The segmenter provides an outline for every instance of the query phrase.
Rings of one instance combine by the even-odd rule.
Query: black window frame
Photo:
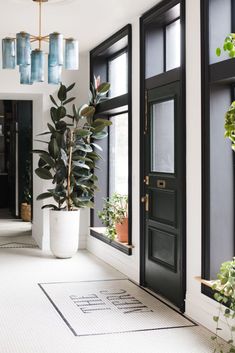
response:
[[[209,39],[209,23],[210,19],[209,8],[209,0],[201,0],[201,83],[201,103],[202,101],[201,112],[202,140],[202,215],[202,261],[201,278],[208,280],[213,280],[210,277],[210,263],[211,258],[210,245],[210,87],[216,84],[217,85],[225,83],[231,88],[231,103],[235,98],[234,88],[235,82],[235,77],[231,77],[231,72],[235,72],[235,59],[229,59],[221,61],[217,63],[210,64],[210,57],[209,48],[210,44]],[[235,0],[231,0],[232,9],[231,14],[231,31],[235,32]],[[213,293],[212,289],[202,283],[201,288],[201,292],[211,298],[213,298]],[[235,253],[235,233],[234,235],[234,255]],[[234,207],[234,221],[235,219],[235,205]],[[235,184],[235,172],[234,174],[234,186]],[[235,197],[235,187],[234,189],[234,199]],[[218,42],[218,46],[222,44]],[[233,155],[233,159],[235,162],[235,158]],[[235,231],[235,223],[234,225],[234,233]]]
[[[114,97],[110,97],[105,101],[97,105],[95,118],[101,116],[107,119],[114,116],[126,113],[128,114],[128,245],[117,242],[109,239],[103,234],[94,230],[94,217],[96,210],[91,210],[90,224],[91,226],[90,235],[119,250],[127,255],[132,255],[132,29],[131,24],[129,24],[120,30],[90,51],[90,81],[93,82],[94,75],[95,76],[101,75],[101,81],[108,81],[109,72],[109,62],[123,53],[127,51],[128,69],[128,92],[122,95]],[[107,164],[106,176],[107,178],[107,197],[109,190],[109,159],[108,157]],[[109,137],[107,138],[107,156],[109,157]]]

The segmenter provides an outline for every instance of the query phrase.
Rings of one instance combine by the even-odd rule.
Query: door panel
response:
[[[184,225],[185,219],[185,162],[184,139],[184,121],[181,113],[180,92],[180,84],[178,82],[147,91],[147,112],[146,116],[145,147],[146,154],[145,165],[145,197],[141,199],[145,204],[145,246],[144,281],[145,286],[153,290],[166,298],[182,310],[184,310],[184,304],[185,286],[184,281],[185,275],[184,271],[185,251],[185,229]]]

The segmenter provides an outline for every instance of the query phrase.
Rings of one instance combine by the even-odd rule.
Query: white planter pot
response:
[[[55,257],[60,258],[70,258],[76,253],[78,249],[79,237],[80,215],[80,210],[72,211],[58,211],[50,210],[50,247],[52,252]]]

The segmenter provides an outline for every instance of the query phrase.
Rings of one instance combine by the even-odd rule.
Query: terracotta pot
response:
[[[128,218],[124,218],[122,222],[123,223],[118,223],[115,225],[117,236],[118,241],[125,243],[129,242],[128,241]]]
[[[27,222],[31,222],[31,205],[26,203],[22,203],[21,206],[21,217],[23,221]]]

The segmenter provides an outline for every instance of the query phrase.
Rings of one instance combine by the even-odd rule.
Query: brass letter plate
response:
[[[166,187],[166,181],[164,180],[157,180],[157,187],[160,188],[165,189]]]

